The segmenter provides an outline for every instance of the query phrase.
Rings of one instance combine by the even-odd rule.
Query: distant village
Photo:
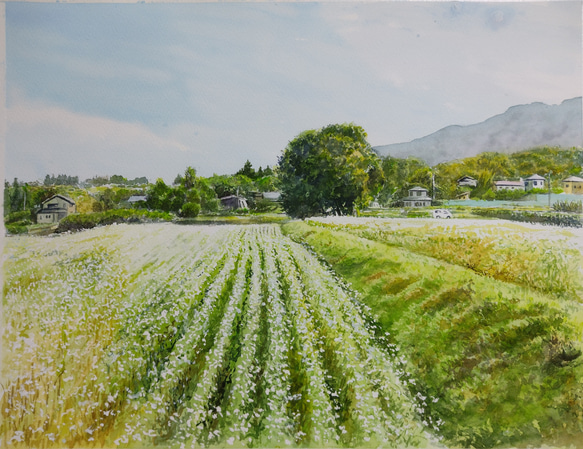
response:
[[[76,212],[76,205],[74,200],[66,196],[57,194],[42,202],[41,207],[37,214],[37,223],[56,223],[68,215]],[[508,180],[494,181],[492,186],[495,191],[507,190],[528,192],[534,189],[546,189],[548,185],[547,180],[538,174],[534,174],[528,178],[515,181]],[[403,207],[411,208],[428,207],[436,200],[429,195],[429,190],[419,186],[408,189],[408,196],[401,198]],[[560,181],[565,194],[583,195],[583,177],[571,176]],[[224,210],[248,209],[247,198],[240,195],[229,195],[219,199]],[[254,200],[265,199],[275,204],[279,201],[280,192],[253,192]],[[477,187],[478,181],[470,176],[465,175],[457,180],[457,186],[472,188]],[[144,195],[133,195],[126,200],[130,207],[143,206],[148,198]],[[468,191],[457,196],[456,200],[470,200],[470,192]],[[377,208],[381,206],[377,202],[373,202],[370,207]]]

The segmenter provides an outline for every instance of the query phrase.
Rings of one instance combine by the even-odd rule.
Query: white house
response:
[[[494,184],[494,190],[498,191],[501,190],[525,190],[525,185],[524,181],[507,181],[503,180],[505,181],[496,181],[492,184]]]
[[[402,199],[404,207],[419,207],[430,206],[432,201],[428,194],[428,190],[424,188],[418,186],[408,190],[409,196]]]
[[[72,199],[62,195],[55,195],[42,202],[41,208],[37,213],[37,223],[56,223],[68,215],[76,212],[76,204]]]
[[[530,190],[534,188],[543,189],[544,189],[545,183],[545,178],[537,174],[535,174],[525,179],[524,184],[525,182],[525,190]]]

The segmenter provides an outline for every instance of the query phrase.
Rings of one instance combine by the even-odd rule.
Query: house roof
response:
[[[281,192],[274,191],[276,192],[265,192],[264,191],[263,196],[265,199],[274,200],[279,200],[280,196],[281,196]]]
[[[55,194],[57,195],[54,195],[42,202],[42,204],[44,204],[52,200],[53,199],[58,197],[71,204],[71,205],[75,205],[75,201],[68,197],[59,194]]]
[[[145,201],[147,200],[147,196],[141,195],[133,195],[129,197],[127,201],[131,203],[141,201]]]
[[[527,178],[525,179],[527,180],[545,180],[545,178],[537,174],[535,174],[531,176]]]
[[[471,180],[476,181],[476,179],[470,176],[466,175],[465,175],[461,177],[456,181],[458,182],[464,180]]]
[[[563,180],[563,182],[583,182],[583,178],[578,177],[574,176],[571,176]]]
[[[422,187],[418,186],[408,189],[410,191],[428,191],[428,190]]]

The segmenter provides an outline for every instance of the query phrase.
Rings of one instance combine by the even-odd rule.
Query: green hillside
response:
[[[465,190],[458,187],[456,182],[461,176],[468,175],[478,180],[478,186],[471,191],[471,198],[481,198],[490,188],[494,180],[526,178],[534,174],[545,175],[551,171],[552,187],[556,189],[561,187],[560,181],[568,176],[581,174],[583,165],[583,150],[576,148],[565,149],[557,147],[541,147],[510,154],[491,152],[482,153],[476,156],[442,163],[431,168],[422,160],[415,158],[400,159],[389,156],[383,158],[383,167],[385,176],[388,181],[383,192],[385,197],[394,192],[394,197],[406,196],[406,189],[418,185],[422,186],[432,191],[432,173],[435,177],[436,189],[436,198],[441,199],[452,199]]]

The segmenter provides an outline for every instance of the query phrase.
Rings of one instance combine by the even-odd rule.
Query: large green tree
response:
[[[383,175],[379,159],[366,139],[366,134],[363,128],[354,124],[334,124],[318,130],[308,130],[295,137],[288,145],[279,159],[279,172],[281,187],[283,208],[289,215],[302,218],[313,215],[340,214],[351,214],[353,210],[365,207],[382,186]]]

